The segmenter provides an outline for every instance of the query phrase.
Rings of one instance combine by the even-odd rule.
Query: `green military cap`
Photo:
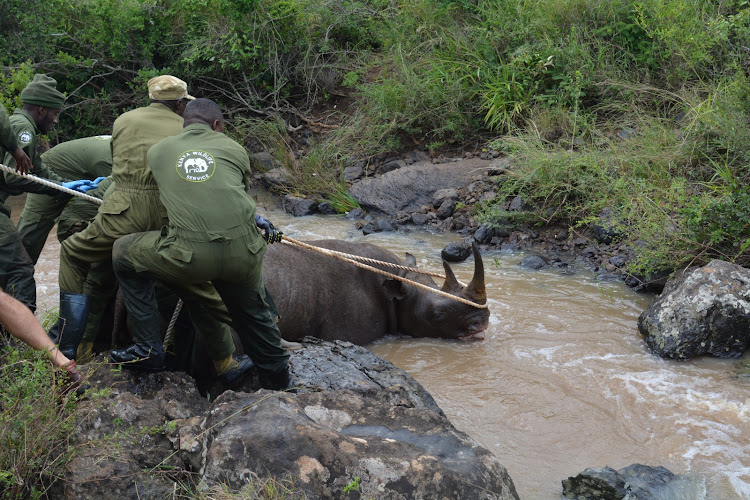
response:
[[[170,75],[161,75],[148,80],[149,98],[153,100],[171,100],[186,99],[193,100],[195,98],[187,93],[187,83],[180,79]]]
[[[56,89],[56,80],[44,74],[36,74],[33,79],[24,89],[21,93],[22,103],[27,104],[42,106],[54,109],[61,109],[66,99],[64,95]]]

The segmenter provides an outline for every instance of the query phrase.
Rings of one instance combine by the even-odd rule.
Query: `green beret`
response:
[[[21,93],[22,103],[27,104],[42,106],[54,109],[61,109],[65,100],[65,96],[56,89],[56,80],[44,74],[36,74],[33,79],[24,89]]]

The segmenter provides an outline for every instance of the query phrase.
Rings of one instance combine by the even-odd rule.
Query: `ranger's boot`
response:
[[[149,344],[147,343],[137,343],[132,345],[125,349],[116,349],[111,351],[110,358],[112,362],[120,364],[125,368],[142,371],[156,372],[165,370],[165,353],[161,342]]]
[[[91,300],[89,296],[62,291],[60,293],[60,308],[58,321],[52,328],[48,334],[58,345],[59,350],[69,359],[74,360],[76,357],[77,348],[83,336],[88,318]]]
[[[253,367],[253,363],[247,355],[230,356],[224,360],[213,361],[213,362],[219,381],[231,388],[239,384]]]

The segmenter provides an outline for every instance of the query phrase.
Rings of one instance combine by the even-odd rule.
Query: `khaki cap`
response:
[[[194,100],[195,98],[187,93],[187,83],[180,79],[170,75],[160,75],[149,80],[148,83],[149,98],[153,100],[174,100],[183,99]]]

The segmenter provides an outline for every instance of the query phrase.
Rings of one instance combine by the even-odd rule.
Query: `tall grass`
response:
[[[28,348],[9,348],[0,351],[0,448],[0,497],[4,500],[34,498],[42,498],[52,483],[63,474],[64,468],[76,450],[69,437],[75,426],[75,394],[62,395],[56,381],[55,372],[45,354]]]
[[[108,117],[144,101],[143,87],[147,77],[163,71],[186,77],[193,93],[220,100],[240,141],[268,149],[290,173],[293,191],[328,200],[346,191],[340,172],[353,159],[371,159],[381,154],[414,147],[451,148],[493,140],[519,159],[528,159],[501,194],[522,193],[536,204],[540,222],[556,219],[574,225],[588,222],[605,204],[617,208],[630,235],[654,253],[642,265],[656,268],[684,251],[681,262],[723,255],[746,263],[745,251],[730,245],[732,238],[742,240],[742,226],[718,226],[716,213],[735,210],[744,222],[744,197],[734,193],[748,182],[750,132],[746,117],[750,109],[747,48],[750,44],[750,4],[744,0],[709,2],[697,0],[502,0],[332,0],[324,3],[305,0],[220,1],[207,13],[204,2],[189,0],[135,0],[113,9],[114,2],[26,2],[9,0],[0,6],[0,27],[9,34],[7,50],[0,55],[2,102],[13,103],[32,70],[50,72],[70,95],[65,134],[88,135]],[[282,117],[291,114],[314,116],[329,112],[337,98],[352,106],[336,118],[342,126],[320,135],[306,155],[300,157]],[[266,116],[266,132],[244,135],[249,116]],[[19,44],[32,29],[40,31],[39,44]],[[716,226],[707,232],[695,230],[699,221]],[[484,215],[491,220],[492,207],[484,207]],[[636,197],[623,194],[637,189]]]

